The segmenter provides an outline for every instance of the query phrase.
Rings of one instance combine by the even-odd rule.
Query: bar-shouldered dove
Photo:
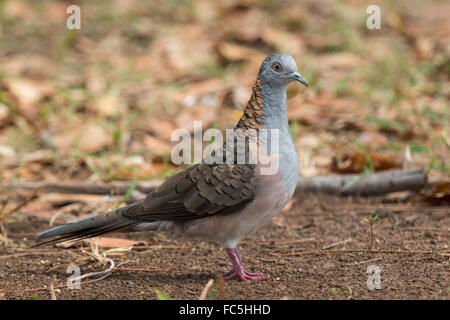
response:
[[[169,178],[159,187],[144,199],[111,212],[97,215],[74,222],[49,229],[38,234],[36,239],[54,238],[35,245],[52,244],[68,240],[80,240],[111,232],[145,231],[149,230],[158,231],[163,230],[170,231],[174,237],[181,236],[218,242],[223,244],[233,265],[232,270],[224,275],[225,279],[237,278],[243,280],[265,280],[269,278],[259,273],[251,273],[245,270],[237,249],[241,240],[267,223],[283,209],[293,196],[299,175],[299,162],[289,128],[286,106],[286,89],[289,82],[296,81],[308,86],[307,82],[297,71],[296,63],[291,56],[284,54],[274,54],[267,57],[262,63],[248,103],[233,132],[238,132],[237,136],[246,136],[245,141],[256,141],[257,150],[264,149],[277,163],[276,170],[267,174],[261,172],[265,167],[259,158],[251,164],[248,143],[244,149],[245,158],[242,164],[234,158],[231,162],[226,150],[234,150],[235,155],[239,152],[235,146],[231,147],[228,139],[222,146],[223,163],[216,161],[212,163],[204,160]],[[276,132],[277,139],[261,139],[258,135],[263,130]],[[244,135],[252,130],[257,133],[257,139]]]

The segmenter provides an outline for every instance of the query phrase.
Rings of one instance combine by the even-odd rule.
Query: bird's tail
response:
[[[123,210],[133,210],[133,206],[138,204],[132,204],[128,206],[106,214],[100,214],[77,221],[52,228],[39,233],[36,237],[37,240],[48,238],[55,238],[37,244],[32,246],[33,247],[44,245],[54,244],[70,240],[80,240],[97,236],[106,233],[116,231],[125,231],[137,224],[136,221],[122,217],[120,213]]]

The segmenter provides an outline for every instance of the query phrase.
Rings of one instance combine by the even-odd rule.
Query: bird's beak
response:
[[[309,86],[309,85],[306,79],[303,78],[300,74],[301,73],[295,72],[291,73],[290,75],[292,79],[297,81],[301,83],[307,87]]]

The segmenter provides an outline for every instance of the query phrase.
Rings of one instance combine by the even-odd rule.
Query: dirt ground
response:
[[[216,292],[220,292],[211,298],[246,299],[446,299],[450,298],[449,262],[450,206],[431,207],[420,203],[412,203],[395,196],[378,198],[338,197],[299,194],[291,205],[270,224],[264,227],[242,242],[240,251],[247,269],[270,275],[270,280],[262,282],[227,281],[219,291],[217,280],[210,291],[210,297]],[[148,233],[125,234],[123,237],[148,241],[145,246],[140,246],[113,258],[118,269],[105,279],[81,285],[81,290],[69,290],[64,286],[68,276],[66,269],[69,264],[81,265],[82,274],[107,268],[80,260],[80,248],[65,249],[50,247],[27,249],[35,242],[31,239],[33,234],[46,228],[48,220],[24,213],[15,221],[6,225],[11,242],[7,245],[0,246],[0,295],[5,299],[51,299],[49,287],[54,283],[56,299],[156,299],[155,288],[176,299],[197,299],[210,278],[215,280],[232,266],[223,249],[219,244],[184,240],[169,240],[164,234]],[[368,274],[367,269],[371,264],[380,268],[381,289],[368,290],[367,285]],[[366,218],[379,213],[379,220],[373,224],[373,249],[381,252],[363,252],[370,247],[370,227]],[[331,251],[319,252],[324,248]]]

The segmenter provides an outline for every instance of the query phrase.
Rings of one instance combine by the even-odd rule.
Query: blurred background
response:
[[[268,55],[279,51],[294,56],[301,74],[309,81],[309,89],[295,83],[288,86],[288,110],[290,127],[300,161],[300,174],[306,176],[358,173],[350,185],[368,173],[395,168],[423,168],[431,184],[417,192],[397,192],[371,197],[298,194],[272,222],[242,242],[248,267],[271,275],[272,281],[244,286],[237,281],[215,286],[218,298],[245,299],[449,299],[448,281],[450,178],[450,25],[448,0],[346,0],[239,0],[176,0],[156,1],[128,0],[65,1],[49,0],[0,0],[0,262],[0,298],[42,299],[131,299],[171,297],[197,299],[209,278],[228,270],[222,247],[213,243],[172,240],[162,233],[125,234],[98,238],[92,242],[60,244],[69,250],[29,249],[35,234],[49,227],[110,210],[145,196],[152,188],[142,189],[142,185],[153,185],[180,169],[170,162],[172,132],[179,127],[194,131],[194,120],[202,120],[204,128],[233,128],[242,114],[262,60]],[[100,270],[108,249],[100,257],[99,249],[120,248],[114,257],[119,267],[118,274],[78,290],[66,290],[68,264],[83,265],[83,273]],[[366,267],[373,261],[382,268],[383,290],[367,291]],[[70,4],[81,7],[81,29],[68,30],[66,23]],[[381,29],[367,29],[367,7],[378,4],[381,15]],[[334,255],[317,253],[322,250],[343,250]]]
[[[107,1],[39,1],[5,0],[0,2],[0,174],[2,181],[60,181],[75,180],[107,182],[134,178],[138,167],[139,179],[163,178],[178,169],[170,163],[171,133],[175,128],[186,128],[192,132],[194,120],[202,120],[204,127],[233,128],[250,96],[251,88],[261,62],[266,55],[277,52],[288,53],[296,59],[300,71],[310,84],[308,89],[292,84],[288,89],[288,109],[291,128],[301,163],[301,174],[307,176],[336,173],[361,172],[369,167],[374,171],[403,167],[421,167],[428,170],[431,177],[448,177],[450,170],[450,134],[449,130],[450,64],[450,2],[414,0],[380,1],[335,1],[327,0],[283,1],[250,0],[240,1],[180,0],[158,1],[121,0]],[[75,3],[81,7],[81,30],[68,30],[66,7]],[[381,30],[369,30],[366,26],[367,6],[378,4],[381,10]]]

